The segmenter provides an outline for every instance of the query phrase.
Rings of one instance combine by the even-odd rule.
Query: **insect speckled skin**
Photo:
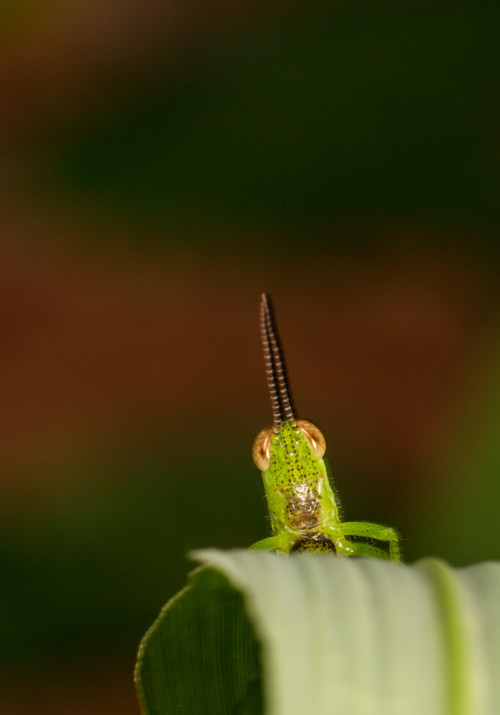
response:
[[[297,538],[309,535],[313,532],[324,530],[332,520],[332,516],[338,518],[338,509],[329,482],[324,461],[315,457],[308,441],[296,423],[285,421],[280,426],[277,432],[272,432],[270,450],[270,468],[262,474],[267,498],[270,508],[273,531],[277,533],[284,531]]]
[[[254,442],[253,457],[256,464],[261,470],[269,509],[273,535],[254,544],[251,549],[273,550],[283,554],[299,551],[318,553],[334,553],[341,556],[367,556],[400,561],[399,538],[395,529],[377,524],[365,522],[341,522],[338,506],[323,458],[325,443],[323,435],[312,423],[296,418],[288,387],[283,358],[274,323],[269,296],[263,294],[261,305],[261,326],[265,360],[274,418],[274,425],[261,431]],[[381,548],[372,542],[380,542],[389,548]]]

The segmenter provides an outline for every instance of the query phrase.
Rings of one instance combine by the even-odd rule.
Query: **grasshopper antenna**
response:
[[[295,420],[295,412],[289,388],[284,359],[275,324],[271,300],[269,294],[262,294],[260,310],[261,334],[267,378],[271,401],[275,428],[284,420]]]

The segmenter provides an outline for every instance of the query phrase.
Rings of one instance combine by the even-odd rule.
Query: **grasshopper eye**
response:
[[[252,457],[255,464],[260,471],[264,472],[269,469],[270,461],[270,444],[273,431],[272,427],[269,427],[262,430],[255,439],[252,451]]]
[[[305,420],[297,420],[297,425],[308,440],[315,455],[320,458],[325,454],[326,448],[326,442],[324,437],[320,430],[313,424]]]

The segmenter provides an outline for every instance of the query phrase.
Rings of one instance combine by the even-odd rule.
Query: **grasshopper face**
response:
[[[335,501],[329,485],[325,466],[322,458],[325,451],[325,439],[316,426],[304,420],[285,420],[278,426],[267,428],[261,431],[254,442],[253,455],[254,461],[262,473],[274,533],[288,533],[293,543],[306,537],[312,537],[326,525],[337,512]]]
[[[261,472],[267,472],[272,464],[275,469],[285,462],[291,463],[297,456],[298,452],[310,451],[318,458],[322,458],[326,449],[325,439],[320,430],[313,424],[305,420],[287,420],[278,426],[264,428],[257,436],[254,442],[252,453],[253,461]]]

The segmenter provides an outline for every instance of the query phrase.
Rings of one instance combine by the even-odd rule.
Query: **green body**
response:
[[[271,550],[284,554],[296,551],[327,552],[345,556],[369,556],[400,561],[399,536],[394,529],[370,522],[341,522],[335,494],[330,483],[324,460],[325,442],[321,433],[313,424],[296,418],[290,398],[281,351],[275,330],[268,296],[263,295],[261,307],[262,330],[268,379],[275,418],[274,425],[262,431],[255,440],[253,457],[255,462],[261,469],[268,505],[273,535],[254,544],[249,548]]]

